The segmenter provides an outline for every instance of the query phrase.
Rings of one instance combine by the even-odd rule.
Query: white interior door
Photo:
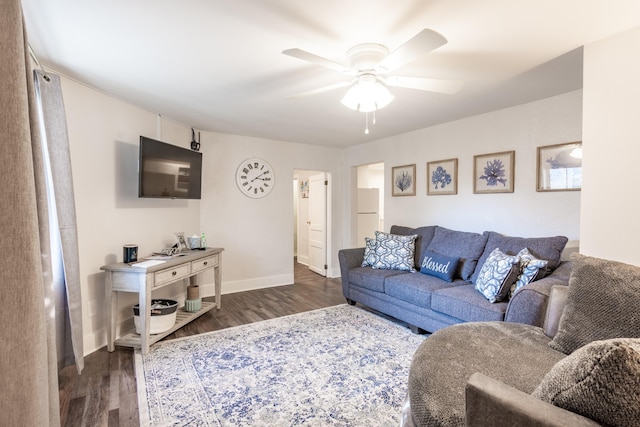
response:
[[[326,246],[327,248],[327,178],[325,173],[320,173],[309,177],[309,249],[308,253],[309,257],[309,269],[325,277],[327,273]]]

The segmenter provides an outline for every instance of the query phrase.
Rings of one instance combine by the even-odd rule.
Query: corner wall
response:
[[[569,93],[514,107],[476,116],[345,149],[345,176],[351,180],[344,185],[355,189],[353,168],[359,165],[384,161],[387,183],[384,196],[386,229],[395,224],[413,226],[437,224],[449,228],[465,231],[481,232],[491,230],[514,236],[532,237],[537,236],[564,235],[570,239],[569,246],[577,246],[579,241],[580,192],[536,192],[536,147],[580,140],[582,135],[582,90]],[[515,193],[491,194],[473,194],[473,155],[515,150]],[[426,195],[426,162],[458,158],[458,195]],[[391,167],[416,163],[417,181],[416,196],[391,197]],[[345,218],[352,218],[353,202],[350,196],[345,201]],[[350,225],[345,228],[349,236],[345,241],[350,242],[354,228]]]
[[[342,247],[342,213],[339,202],[343,196],[341,149],[208,132],[202,132],[201,146],[205,147],[201,217],[202,228],[206,232],[210,246],[224,247],[223,258],[223,293],[237,292],[252,289],[289,284],[293,283],[294,235],[292,229],[294,221],[292,181],[296,170],[326,171],[330,174],[331,192],[328,196],[328,205],[333,223],[330,227],[330,255],[328,276],[335,277],[339,275],[337,249]],[[276,179],[276,184],[268,196],[260,199],[252,199],[240,193],[235,180],[236,169],[241,162],[254,157],[261,158],[272,166]]]
[[[78,228],[80,275],[83,313],[84,353],[88,354],[106,345],[106,312],[103,265],[122,261],[122,245],[135,242],[139,248],[139,257],[177,242],[174,232],[182,231],[189,235],[200,230],[200,201],[144,199],[138,199],[138,155],[140,135],[163,140],[172,144],[188,147],[191,140],[191,128],[164,118],[160,120],[161,139],[158,135],[158,116],[63,77],[62,81],[69,136]],[[121,294],[119,300],[119,328],[133,328],[131,305],[137,303],[137,294]],[[183,292],[185,285],[180,282],[155,293],[154,297],[175,298]]]
[[[584,185],[581,214],[582,253],[589,255],[624,262],[640,266],[640,251],[637,246],[640,239],[640,227],[638,221],[640,210],[638,163],[640,159],[640,128],[637,115],[640,111],[640,57],[636,54],[640,48],[640,27],[584,47],[584,108],[583,180]]]

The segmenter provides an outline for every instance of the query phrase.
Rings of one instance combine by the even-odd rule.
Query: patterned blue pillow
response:
[[[420,272],[424,274],[431,275],[440,278],[449,282],[452,282],[459,263],[459,258],[445,256],[432,252],[426,251],[420,266]]]
[[[377,245],[377,241],[373,238],[365,237],[365,249],[364,254],[363,261],[361,265],[362,267],[373,266],[378,258],[376,253]]]
[[[516,281],[511,287],[509,293],[509,299],[520,288],[540,278],[544,277],[547,265],[548,265],[549,261],[536,258],[531,254],[527,248],[523,248],[517,255],[520,259],[520,271]]]
[[[415,242],[418,234],[410,235],[397,235],[376,231],[376,254],[377,258],[373,266],[374,269],[402,270],[414,272],[416,271],[414,264]]]
[[[499,302],[506,298],[511,286],[515,281],[520,271],[520,260],[518,256],[512,256],[504,254],[500,249],[496,248],[491,253],[483,265],[476,280],[475,289],[479,291],[492,303]]]

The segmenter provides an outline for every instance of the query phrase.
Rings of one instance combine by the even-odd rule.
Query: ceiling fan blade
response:
[[[392,52],[380,62],[376,68],[383,72],[393,71],[410,62],[419,56],[427,53],[447,43],[447,40],[441,34],[429,29],[424,29]]]
[[[353,70],[346,66],[330,60],[311,53],[300,49],[295,48],[284,50],[282,53],[286,55],[310,62],[314,64],[322,66],[345,74],[354,74]]]
[[[398,76],[391,76],[384,79],[385,83],[390,86],[436,92],[446,94],[455,94],[463,87],[464,82],[460,81],[422,78]]]
[[[314,95],[344,87],[351,85],[353,81],[347,82],[342,82],[327,86],[308,91],[303,92],[296,94],[288,96],[287,98],[296,99]]]

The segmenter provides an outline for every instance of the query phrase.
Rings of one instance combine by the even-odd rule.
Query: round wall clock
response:
[[[255,158],[246,160],[239,165],[236,174],[236,182],[241,192],[247,196],[253,198],[258,198],[266,196],[272,189],[275,183],[275,178],[274,173],[270,165],[266,161]]]

